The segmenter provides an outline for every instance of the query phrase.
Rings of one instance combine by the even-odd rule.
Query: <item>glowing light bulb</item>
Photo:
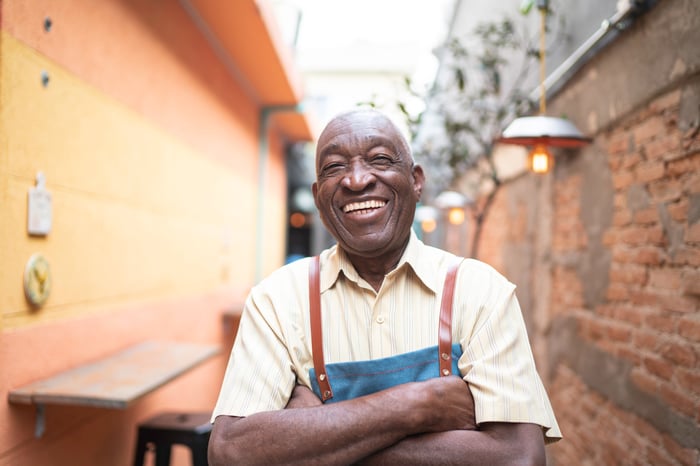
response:
[[[451,208],[448,213],[448,221],[453,225],[460,225],[464,222],[465,218],[465,214],[464,209],[460,208]]]
[[[437,225],[435,219],[429,218],[428,219],[424,219],[421,223],[421,227],[424,232],[428,233],[432,233],[436,229]]]
[[[545,145],[538,144],[530,153],[528,159],[528,164],[531,171],[535,173],[542,174],[549,172],[552,168],[553,164],[553,157],[547,149]]]

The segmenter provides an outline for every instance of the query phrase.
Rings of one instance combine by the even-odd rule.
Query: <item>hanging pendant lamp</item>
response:
[[[584,136],[570,120],[546,116],[546,98],[545,79],[546,75],[545,58],[545,27],[548,4],[548,0],[537,0],[537,6],[541,15],[540,28],[540,48],[539,53],[540,75],[540,100],[539,115],[517,118],[503,131],[502,135],[496,142],[534,147],[528,157],[528,168],[535,173],[545,173],[551,170],[554,160],[547,147],[555,147],[574,148],[589,144],[592,140]]]

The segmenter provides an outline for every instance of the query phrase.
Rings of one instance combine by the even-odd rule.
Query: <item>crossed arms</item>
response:
[[[302,464],[306,465],[383,464],[500,464],[544,465],[545,457],[542,429],[539,425],[522,423],[485,423],[477,428],[474,419],[474,403],[468,385],[460,377],[450,376],[399,385],[380,392],[350,400],[325,405],[306,387],[299,385],[295,387],[286,409],[259,413],[246,417],[218,416],[215,421],[209,445],[209,461],[211,465],[244,464]]]

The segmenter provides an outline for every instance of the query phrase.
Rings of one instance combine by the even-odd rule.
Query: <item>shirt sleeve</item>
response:
[[[295,383],[296,378],[288,351],[285,345],[280,323],[270,299],[264,294],[253,290],[246,303],[234,345],[230,356],[219,396],[212,415],[212,422],[218,415],[247,416],[258,412],[282,409],[286,406]]]
[[[546,442],[558,440],[561,436],[550,402],[536,368],[521,310],[515,294],[515,286],[504,279],[498,279],[481,289],[489,291],[478,304],[478,309],[471,309],[477,313],[471,333],[462,343],[464,353],[459,362],[460,369],[471,389],[475,403],[475,415],[477,423],[492,422],[521,422],[538,424],[544,428]]]

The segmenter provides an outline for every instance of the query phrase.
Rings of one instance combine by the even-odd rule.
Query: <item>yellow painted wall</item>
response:
[[[256,230],[259,104],[241,88],[176,1],[86,0],[0,1],[2,28],[0,35],[0,392],[6,400],[8,390],[96,359],[149,338],[222,344],[222,354],[121,411],[92,408],[47,407],[46,435],[34,439],[34,407],[4,403],[0,405],[0,464],[119,465],[130,464],[137,422],[166,409],[210,411],[216,396],[235,329],[224,325],[222,310],[241,300],[254,281]],[[263,270],[268,272],[283,263],[286,196],[283,141],[274,127],[270,133]],[[52,293],[45,307],[32,311],[24,297],[21,278],[27,259],[38,251],[50,261],[53,279]],[[53,197],[53,229],[46,238],[27,235],[27,194],[40,170]],[[47,15],[54,21],[50,33],[41,28]],[[175,456],[176,464],[187,464],[187,454]],[[42,86],[41,72],[49,73],[49,85]]]
[[[254,203],[236,202],[256,192],[252,180],[240,180],[231,170],[193,150],[125,106],[90,87],[7,35],[3,37],[3,116],[6,192],[3,227],[10,248],[4,248],[0,284],[4,327],[12,327],[47,318],[104,309],[105,303],[158,298],[204,291],[225,283],[250,281],[250,272],[239,264],[253,264],[251,247],[232,249],[243,243],[253,244],[252,230],[236,228],[254,220]],[[55,286],[45,310],[30,314],[17,278],[27,259],[33,252],[42,252],[51,262]],[[26,230],[26,197],[38,171],[44,172],[54,203],[54,226],[47,238],[28,238]],[[45,90],[39,81],[25,78],[38,75],[48,69],[52,80]]]

